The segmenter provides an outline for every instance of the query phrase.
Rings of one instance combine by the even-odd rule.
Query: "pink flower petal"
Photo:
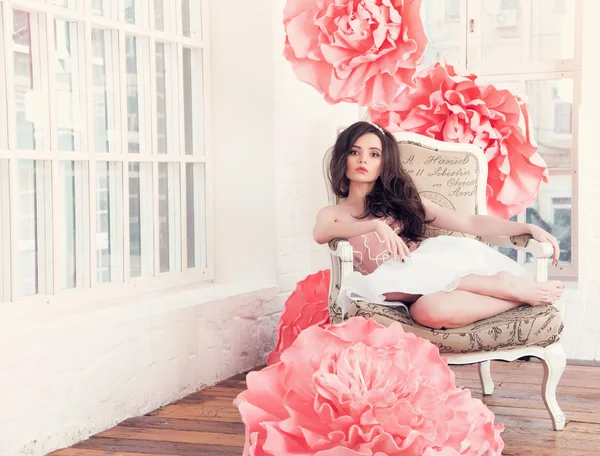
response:
[[[453,374],[433,344],[410,333],[405,333],[398,323],[385,327],[371,320],[355,317],[339,325],[313,326],[303,330],[277,363],[249,376],[248,390],[240,394],[237,404],[246,427],[245,455],[275,454],[312,455],[456,455],[499,455],[504,447],[501,437],[502,425],[494,425],[494,415],[481,401],[472,398],[469,391],[456,388]]]
[[[489,213],[507,219],[521,212],[535,201],[542,182],[547,182],[548,170],[533,137],[531,121],[526,105],[521,98],[507,90],[499,90],[492,85],[478,83],[475,74],[458,74],[452,65],[437,63],[417,73],[415,80],[415,88],[404,87],[390,104],[372,107],[370,119],[392,131],[410,131],[443,141],[475,144],[482,148],[488,160],[487,204]]]
[[[421,0],[287,0],[283,17],[284,26],[287,36],[284,55],[290,62],[299,79],[315,87],[329,103],[354,102],[365,106],[377,103],[389,104],[401,85],[413,85],[413,79],[417,66],[421,61],[428,41],[420,15]]]
[[[275,348],[268,358],[267,365],[272,365],[279,361],[282,352],[286,350],[294,341],[301,331],[313,325],[323,326],[329,324],[328,297],[330,274],[328,269],[309,276],[297,284],[296,290],[290,295],[286,302],[277,327],[278,340]]]

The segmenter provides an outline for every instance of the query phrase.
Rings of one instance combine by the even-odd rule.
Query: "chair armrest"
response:
[[[551,258],[553,255],[553,248],[551,244],[547,242],[542,243],[536,240],[529,234],[521,234],[523,235],[507,236],[492,236],[482,237],[481,241],[495,246],[524,251],[532,254],[536,258]]]
[[[340,258],[342,262],[353,262],[353,251],[352,247],[348,241],[341,238],[337,238],[330,241],[329,244],[330,252],[332,255]]]
[[[332,323],[338,323],[346,319],[347,314],[347,310],[338,304],[338,296],[341,289],[341,285],[343,281],[353,270],[353,250],[351,245],[346,239],[334,239],[328,243],[331,257],[331,273],[329,293],[329,312]]]

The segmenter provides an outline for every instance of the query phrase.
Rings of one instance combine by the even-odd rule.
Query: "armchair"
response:
[[[329,242],[331,258],[331,278],[329,294],[329,311],[332,323],[339,323],[350,317],[357,316],[374,319],[385,326],[398,321],[405,330],[429,340],[436,345],[451,365],[478,364],[483,393],[490,396],[494,390],[490,366],[490,360],[513,361],[526,356],[540,358],[544,368],[541,393],[555,430],[563,430],[566,419],[556,400],[556,389],[566,364],[566,355],[559,340],[563,327],[558,310],[552,306],[521,306],[496,316],[456,329],[436,330],[419,325],[404,310],[362,301],[352,301],[344,313],[336,301],[343,279],[353,271],[353,251],[349,243],[341,238]],[[399,145],[401,162],[414,181],[421,196],[448,208],[466,213],[486,214],[487,159],[477,146],[442,142],[411,133],[400,133],[395,135]],[[536,281],[547,281],[548,260],[552,255],[552,245],[535,241],[529,234],[509,237],[486,237],[478,240],[495,246],[515,249],[530,253],[535,259]],[[435,229],[428,232],[428,236],[446,235],[469,236],[462,233],[453,233]],[[329,185],[326,176],[329,204],[338,202]],[[330,153],[324,159],[325,177],[329,166]]]

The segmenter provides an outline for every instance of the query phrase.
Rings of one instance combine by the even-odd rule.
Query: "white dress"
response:
[[[360,300],[383,305],[406,307],[403,303],[392,301],[386,301],[384,294],[397,292],[420,295],[426,295],[442,291],[447,292],[455,290],[461,278],[471,274],[489,276],[502,272],[506,272],[521,276],[533,277],[524,267],[501,253],[472,238],[449,236],[439,236],[424,240],[405,262],[386,258],[368,275],[355,270],[342,281],[338,303],[345,311],[352,300]],[[353,246],[355,258],[371,254],[368,248],[364,249],[357,248],[363,241],[349,240]],[[363,234],[365,248],[368,237]]]

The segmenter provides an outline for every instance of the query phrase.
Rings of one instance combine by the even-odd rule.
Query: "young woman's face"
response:
[[[352,147],[351,150],[347,156],[346,175],[350,181],[369,183],[375,182],[379,176],[382,162],[382,145],[381,141],[377,135],[372,133],[367,133],[359,138]]]

